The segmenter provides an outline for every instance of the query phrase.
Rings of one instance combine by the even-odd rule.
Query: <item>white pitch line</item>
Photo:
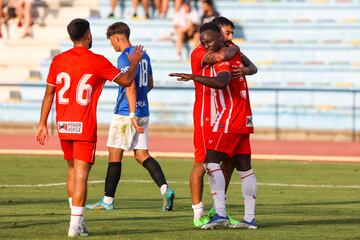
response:
[[[360,185],[322,185],[324,184],[319,185],[297,184],[272,183],[257,183],[257,185],[262,186],[281,187],[302,188],[325,188],[346,189],[360,189]],[[46,187],[61,186],[65,186],[66,184],[64,181],[63,183],[59,183],[39,184],[32,184],[10,185],[0,185],[0,188],[29,188]],[[149,180],[121,180],[121,182],[126,183],[153,183],[153,181]],[[100,184],[104,183],[104,180],[91,180],[93,181],[88,181],[89,184]],[[170,181],[167,183],[176,184],[189,184],[189,182]],[[233,182],[230,184],[241,185],[241,182]]]
[[[252,157],[253,160],[271,160],[294,161],[322,162],[341,162],[356,163],[360,163],[360,157],[344,156],[329,156],[307,155],[294,155],[272,154],[253,154]],[[46,150],[16,149],[0,149],[0,155],[6,154],[7,155],[56,155],[60,156],[64,153],[60,150]],[[153,157],[179,158],[188,158],[192,159],[194,155],[192,152],[151,152]],[[108,156],[108,151],[97,150],[96,153],[97,156]],[[125,152],[123,156],[131,157],[133,156],[133,152]]]

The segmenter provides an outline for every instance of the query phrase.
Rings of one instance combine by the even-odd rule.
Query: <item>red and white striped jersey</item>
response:
[[[216,117],[216,113],[214,95],[211,94],[211,89],[208,87],[200,83],[194,81],[195,89],[195,99],[193,113],[194,127],[211,127],[215,121]],[[208,52],[200,45],[194,49],[191,55],[191,61],[192,73],[196,75],[211,77],[211,66],[203,66],[202,62],[204,57]]]
[[[217,115],[215,122],[213,126],[213,132],[236,133],[249,134],[254,132],[253,128],[252,115],[248,90],[247,82],[245,76],[240,78],[232,78],[229,83],[229,84],[225,90],[212,89],[214,96]],[[211,67],[211,71],[213,76],[217,76],[220,71],[225,71],[224,63],[219,63],[221,64],[216,64]],[[237,65],[241,60],[240,54],[238,54],[226,62],[228,66],[228,71],[230,70],[230,66],[233,67]]]

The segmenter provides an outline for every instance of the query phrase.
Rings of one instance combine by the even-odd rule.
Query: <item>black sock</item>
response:
[[[114,197],[118,183],[120,179],[121,175],[121,162],[109,162],[108,165],[107,173],[105,181],[105,184],[104,195],[110,197]]]
[[[154,158],[150,157],[143,162],[143,167],[147,169],[150,175],[154,181],[158,186],[160,188],[163,184],[167,184],[165,177],[161,168],[159,164]]]

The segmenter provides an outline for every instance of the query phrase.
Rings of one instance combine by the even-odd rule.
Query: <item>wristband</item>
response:
[[[129,115],[130,118],[135,118],[135,113],[134,112],[130,112]]]

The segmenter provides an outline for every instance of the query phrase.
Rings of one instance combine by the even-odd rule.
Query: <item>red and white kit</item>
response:
[[[64,153],[65,160],[77,159],[92,162],[97,140],[97,128],[96,111],[98,100],[106,80],[112,80],[120,73],[118,69],[111,64],[105,57],[93,53],[89,50],[81,47],[75,47],[55,57],[51,63],[50,70],[48,75],[47,84],[55,86],[56,92],[56,123],[58,133]],[[79,145],[84,151],[83,155],[74,142],[81,141],[91,142],[92,148],[87,144],[83,145]]]
[[[215,105],[217,116],[213,126],[212,131],[207,144],[207,149],[214,150],[227,153],[229,156],[233,156],[237,154],[250,154],[251,150],[249,138],[249,134],[253,133],[254,129],[253,130],[252,114],[251,110],[247,83],[245,77],[241,77],[239,78],[232,78],[229,83],[226,89],[222,90],[218,89],[211,89],[213,95],[215,100]],[[241,60],[240,53],[228,61],[226,62],[215,64],[211,67],[212,76],[217,76],[218,73],[222,71],[230,71],[231,67],[236,67]]]

